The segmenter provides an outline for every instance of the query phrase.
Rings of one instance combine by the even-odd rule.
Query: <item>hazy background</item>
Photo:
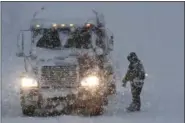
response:
[[[29,27],[29,22],[34,12],[44,5],[47,8],[53,9],[53,13],[61,14],[61,17],[72,16],[78,16],[85,17],[92,14],[91,9],[98,10],[104,14],[107,26],[114,34],[115,42],[114,61],[115,61],[119,77],[123,76],[127,68],[128,63],[126,57],[130,51],[134,51],[138,54],[139,58],[143,61],[145,68],[149,75],[144,88],[143,94],[147,100],[149,100],[153,107],[151,110],[164,114],[168,113],[168,117],[176,116],[182,120],[183,119],[184,99],[184,3],[180,2],[2,2],[2,91],[3,109],[1,113],[6,114],[9,108],[13,113],[14,102],[18,97],[18,87],[16,87],[15,77],[19,76],[22,60],[15,57],[16,43],[17,34],[20,29],[25,29]],[[19,105],[18,101],[15,105]],[[119,84],[122,81],[118,81]],[[123,88],[119,88],[120,91]]]

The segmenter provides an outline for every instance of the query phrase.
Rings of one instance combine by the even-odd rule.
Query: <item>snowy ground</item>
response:
[[[10,2],[6,3],[2,3],[2,113],[2,123],[11,123],[16,122],[21,123],[28,122],[33,122],[37,123],[42,122],[48,123],[51,122],[56,123],[60,122],[79,123],[92,123],[96,122],[107,123],[118,122],[133,123],[141,123],[145,122],[154,123],[183,123],[184,109],[184,72],[183,68],[184,58],[183,54],[184,44],[184,37],[183,24],[184,20],[183,15],[183,3],[156,3],[146,3],[142,2],[138,3],[130,2],[132,3],[106,3],[106,5],[103,3],[53,3],[13,3]],[[124,110],[129,103],[131,98],[129,87],[125,89],[119,86],[115,97],[110,97],[111,102],[107,108],[103,116],[94,117],[66,116],[46,117],[48,118],[38,117],[28,117],[22,116],[19,101],[19,82],[17,81],[20,73],[23,69],[23,59],[15,57],[16,44],[16,37],[18,32],[22,27],[26,28],[29,20],[35,10],[43,5],[50,7],[54,7],[54,9],[60,9],[61,15],[64,15],[67,10],[69,15],[78,15],[75,13],[84,13],[80,15],[88,15],[87,11],[91,12],[90,8],[96,8],[102,11],[105,15],[108,27],[115,33],[115,61],[117,69],[117,73],[118,79],[117,84],[120,85],[120,79],[127,69],[127,64],[126,55],[131,51],[136,51],[144,63],[144,65],[149,75],[144,86],[142,93],[142,111],[134,113],[126,113]],[[74,10],[68,8],[76,8]]]

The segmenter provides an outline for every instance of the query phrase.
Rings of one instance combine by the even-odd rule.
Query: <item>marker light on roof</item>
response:
[[[62,27],[66,26],[64,25],[66,24],[61,24]]]
[[[90,27],[92,25],[90,24],[86,24],[86,27]]]
[[[70,26],[74,26],[74,24],[70,24]]]
[[[36,27],[39,28],[41,26],[37,24]]]
[[[57,27],[57,24],[53,24],[53,27]]]

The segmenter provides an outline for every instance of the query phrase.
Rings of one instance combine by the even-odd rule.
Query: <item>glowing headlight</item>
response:
[[[31,78],[22,78],[21,82],[21,86],[24,87],[37,87],[38,85],[37,81]]]
[[[81,81],[81,85],[84,86],[90,86],[90,87],[94,86],[98,86],[99,84],[99,78],[95,76],[90,76],[86,78],[85,78]]]

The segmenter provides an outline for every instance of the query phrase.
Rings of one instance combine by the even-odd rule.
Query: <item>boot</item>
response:
[[[132,112],[136,111],[140,111],[140,106],[136,103],[132,103],[128,106],[130,107],[125,108],[128,109],[126,110]]]

